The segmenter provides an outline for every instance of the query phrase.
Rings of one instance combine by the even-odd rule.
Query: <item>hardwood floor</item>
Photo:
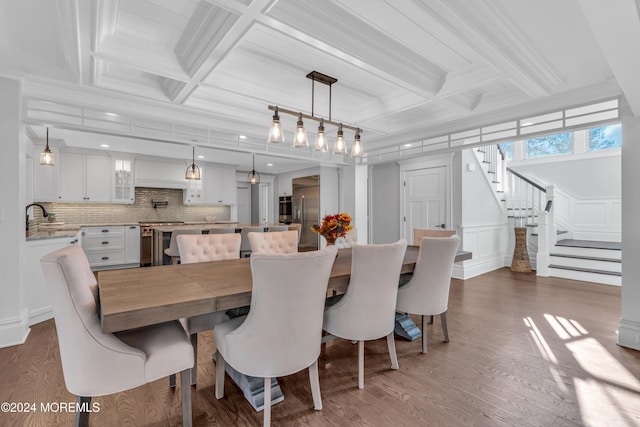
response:
[[[369,425],[374,426],[640,426],[640,352],[618,347],[615,343],[620,312],[621,288],[512,272],[506,268],[465,281],[453,280],[448,316],[450,343],[443,343],[439,319],[428,327],[428,354],[420,354],[420,343],[396,339],[400,370],[391,370],[385,339],[365,343],[365,390],[357,389],[357,346],[342,340],[330,341],[320,360],[320,382],[324,408],[314,412],[307,371],[279,379],[286,399],[272,408],[272,425],[327,426]],[[34,402],[38,410],[32,413],[0,413],[0,426],[66,426],[72,423],[73,413],[40,411],[41,404],[75,401],[64,387],[54,323],[50,320],[33,326],[25,345],[0,349],[0,402]],[[181,424],[179,390],[170,391],[167,378],[126,392],[95,398],[100,410],[89,417],[92,426],[134,425],[165,426]],[[208,356],[214,352],[212,333],[200,335],[198,386],[192,390],[194,426],[245,426],[262,425],[262,413],[256,413],[228,377],[225,384],[226,396],[216,401],[214,394],[214,364]]]

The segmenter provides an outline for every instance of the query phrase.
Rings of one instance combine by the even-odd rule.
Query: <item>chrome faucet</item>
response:
[[[43,212],[43,216],[46,217],[50,216],[49,215],[45,208],[40,204],[36,203],[32,203],[32,204],[27,205],[25,209],[26,209],[26,231],[30,230],[29,229],[29,220],[28,209],[32,206],[37,206],[41,208]]]

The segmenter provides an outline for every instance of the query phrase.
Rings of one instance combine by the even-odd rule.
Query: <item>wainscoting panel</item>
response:
[[[472,252],[472,259],[454,264],[453,277],[461,279],[466,279],[498,269],[505,266],[505,251],[507,247],[507,223],[499,224],[472,226],[463,226],[457,227],[462,237],[462,250],[468,251]]]

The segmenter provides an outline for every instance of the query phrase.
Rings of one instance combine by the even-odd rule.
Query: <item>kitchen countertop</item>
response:
[[[65,238],[71,238],[75,236],[80,230],[80,226],[76,226],[75,228],[55,229],[51,228],[47,229],[40,229],[28,230],[26,237],[26,241],[42,240],[46,239]]]
[[[227,223],[186,223],[182,225],[162,225],[154,226],[153,229],[162,232],[171,232],[176,229],[203,229],[225,228],[229,228],[240,229],[250,227],[264,227],[264,224],[241,224],[237,222],[231,222]],[[283,226],[283,224],[268,224],[267,227]]]
[[[96,227],[119,226],[131,226],[133,225],[138,226],[139,222],[122,222],[120,223],[112,222],[96,224],[53,224],[43,223],[37,226],[32,227],[26,234],[26,241],[61,238],[67,238],[74,237],[79,232],[81,227]]]

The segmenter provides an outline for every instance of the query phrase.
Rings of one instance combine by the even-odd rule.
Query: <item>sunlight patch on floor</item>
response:
[[[585,373],[585,378],[574,378],[577,396],[585,425],[596,426],[640,426],[640,381],[623,366],[594,338],[586,338],[565,344]]]
[[[527,317],[523,319],[526,326],[530,328],[530,334],[536,345],[542,357],[546,360],[556,364],[558,363],[558,361],[544,337],[531,317]]]

